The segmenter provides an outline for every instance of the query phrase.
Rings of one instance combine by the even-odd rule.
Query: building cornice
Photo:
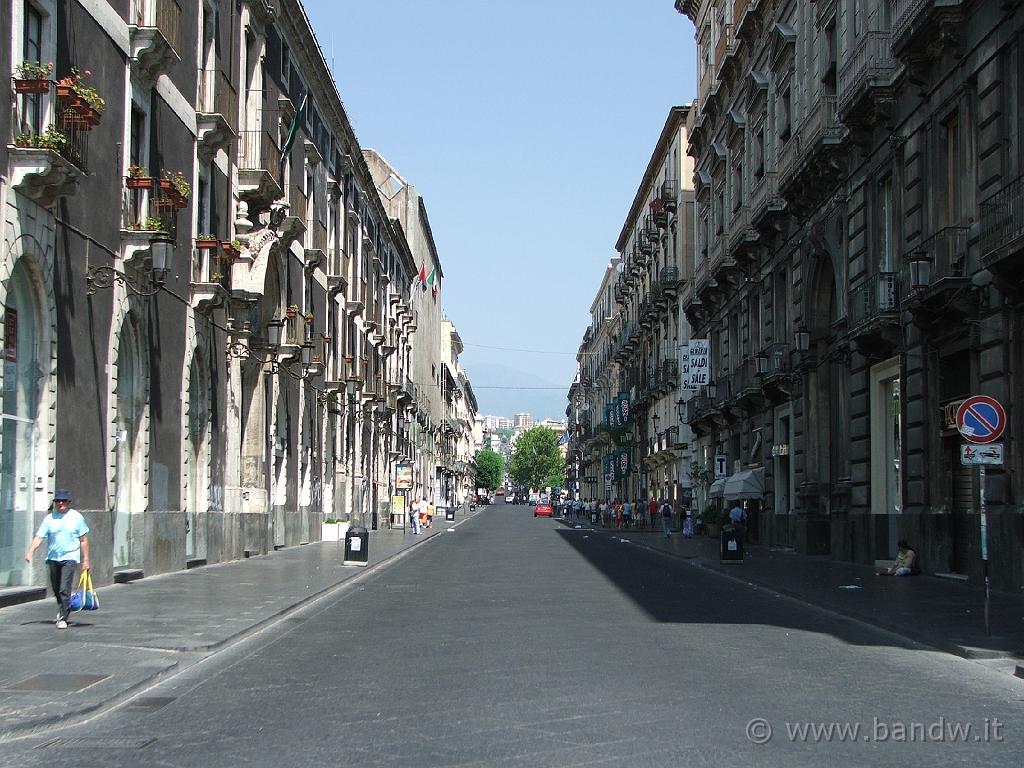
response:
[[[675,0],[675,8],[680,14],[684,15],[696,24],[696,17],[700,7],[700,0]]]
[[[660,171],[665,156],[668,148],[678,132],[681,125],[685,127],[691,106],[672,106],[663,129],[645,171],[624,224],[617,240],[615,248],[619,253],[623,252],[641,210],[645,205],[648,192],[654,179]],[[683,180],[677,179],[681,188]]]

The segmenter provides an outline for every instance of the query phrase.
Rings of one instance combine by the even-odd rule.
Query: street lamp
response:
[[[713,401],[716,397],[717,393],[717,386],[714,381],[710,381],[705,387],[705,391],[708,398]]]
[[[150,271],[151,288],[143,288],[136,284],[136,279],[110,265],[91,266],[86,274],[88,296],[94,294],[98,288],[110,288],[115,282],[123,285],[136,294],[142,296],[153,296],[161,290],[172,265],[175,243],[169,234],[159,233],[150,243],[149,251],[151,260]]]
[[[687,404],[686,400],[680,398],[676,403],[678,419],[679,419],[680,423],[685,423],[686,419]]]
[[[810,333],[806,326],[802,324],[795,330],[794,338],[796,350],[801,353],[806,352],[810,349]]]
[[[926,288],[932,283],[933,259],[928,253],[922,250],[919,250],[912,253],[908,260],[911,290],[918,290]]]
[[[755,361],[756,371],[758,375],[764,375],[768,373],[768,356],[762,352],[754,356]]]

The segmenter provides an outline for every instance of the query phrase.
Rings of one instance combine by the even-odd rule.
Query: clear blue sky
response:
[[[371,0],[307,0],[306,7],[362,147],[377,149],[416,187],[426,202],[445,277],[441,300],[467,346],[461,358],[486,413],[489,388],[507,383],[493,366],[501,365],[544,378],[561,388],[561,406],[556,412],[534,413],[537,418],[564,416],[564,397],[575,371],[575,353],[589,320],[589,307],[671,105],[689,103],[696,95],[696,58],[692,24],[674,10],[673,0],[523,0],[514,3],[482,0]],[[544,354],[500,351],[476,345],[568,353]],[[529,411],[529,392],[522,399]]]

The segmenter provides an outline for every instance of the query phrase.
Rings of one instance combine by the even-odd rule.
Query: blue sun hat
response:
[[[55,493],[53,499],[54,502],[62,501],[71,502],[71,496],[69,492],[65,489],[58,489]]]

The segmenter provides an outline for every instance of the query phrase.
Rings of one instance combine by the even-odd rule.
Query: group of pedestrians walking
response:
[[[420,535],[422,531],[431,527],[435,509],[434,503],[424,498],[412,503],[410,511],[410,520],[414,535]]]
[[[667,540],[671,535],[671,525],[674,512],[672,503],[667,499],[658,500],[655,496],[645,501],[640,499],[626,500],[607,500],[591,499],[577,500],[570,502],[570,511],[577,519],[590,518],[595,514],[602,527],[620,529],[654,529],[660,523],[663,534]]]

